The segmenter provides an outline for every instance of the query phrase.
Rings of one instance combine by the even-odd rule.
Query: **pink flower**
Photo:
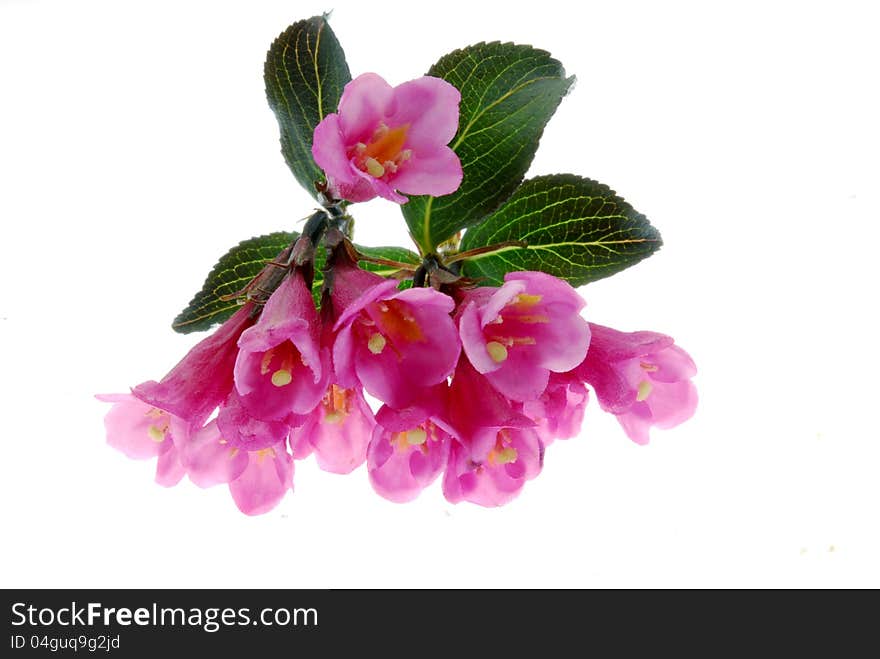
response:
[[[239,510],[248,515],[255,515],[265,513],[273,509],[293,486],[292,481],[294,468],[292,459],[283,440],[273,445],[253,450],[243,449],[233,445],[223,437],[215,419],[198,431],[186,445],[182,455],[190,478],[198,487],[208,487],[219,484],[228,484],[231,495]]]
[[[252,451],[274,446],[286,440],[292,426],[300,425],[305,421],[305,417],[292,414],[287,415],[284,419],[267,421],[253,417],[243,404],[241,397],[236,391],[232,391],[227,399],[220,409],[216,419],[218,429],[223,436],[226,443],[235,448]]]
[[[377,74],[367,73],[347,83],[339,103],[338,112],[329,114],[315,127],[312,151],[315,161],[325,172],[337,197],[355,202],[366,201],[378,196],[403,204],[409,199],[399,193],[440,196],[454,192],[462,181],[462,169],[458,156],[447,146],[458,130],[460,92],[442,79],[427,76],[392,87]]]
[[[319,405],[309,414],[303,425],[291,431],[290,442],[295,459],[303,459],[314,452],[320,468],[331,473],[348,474],[366,461],[367,446],[376,424],[373,414],[360,389],[346,389],[333,384],[328,389]]]
[[[454,368],[460,352],[458,334],[450,314],[455,304],[450,297],[432,289],[419,288],[397,291],[397,282],[376,277],[377,282],[366,289],[342,311],[334,327],[337,333],[333,350],[333,358],[338,385],[347,388],[356,388],[362,385],[367,392],[395,408],[405,407],[418,397],[422,390],[445,381]],[[337,272],[334,288],[342,293],[351,288],[345,281],[349,271],[344,269]]]
[[[590,340],[589,324],[578,314],[584,305],[583,300],[567,282],[541,272],[508,272],[503,287],[476,289],[466,294],[461,306],[459,329],[464,350],[473,366],[488,379],[497,390],[512,400],[524,401],[537,399],[546,389],[551,371],[561,373],[573,369],[584,359]]]
[[[137,459],[149,459],[157,456],[156,481],[163,486],[172,486],[179,482],[185,472],[180,456],[180,448],[187,440],[189,431],[186,423],[179,418],[143,402],[129,394],[103,394],[96,397],[102,401],[114,404],[105,417],[105,425],[109,444],[130,458]]]
[[[453,442],[443,482],[444,497],[454,504],[464,500],[487,507],[504,505],[517,496],[526,481],[536,477],[541,470],[543,459],[543,446],[533,428],[503,428],[494,431],[492,447],[484,454],[475,454],[462,443]]]
[[[449,391],[449,420],[458,440],[452,443],[443,484],[444,496],[453,503],[465,500],[485,506],[500,506],[517,496],[526,481],[536,477],[541,470],[543,459],[543,446],[531,420],[516,410],[511,402],[490,386],[485,376],[478,373],[466,358],[462,357],[455,372]]]
[[[425,399],[426,406],[412,407],[400,411],[384,406],[377,415],[378,424],[373,433],[367,456],[369,479],[375,491],[387,499],[400,503],[413,500],[436,479],[446,466],[450,448],[453,441],[451,428],[443,421],[446,384],[436,386]]]
[[[697,407],[697,392],[690,380],[696,373],[696,366],[688,354],[676,345],[671,337],[647,331],[626,333],[591,323],[592,341],[586,358],[577,371],[578,375],[593,387],[601,407],[608,412],[614,413],[630,438],[640,444],[648,443],[650,427],[671,428],[690,418]]]
[[[212,334],[193,347],[185,357],[159,382],[151,381],[140,384],[132,390],[133,395],[150,406],[166,412],[183,420],[195,427],[201,426],[209,416],[228,395],[233,386],[233,368],[238,352],[237,342],[243,331],[254,323],[254,305],[248,302]]]
[[[580,431],[588,398],[588,391],[583,383],[570,374],[561,374],[551,373],[547,389],[537,400],[522,402],[522,412],[537,424],[535,429],[545,447],[557,439],[568,439],[576,436]]]
[[[235,384],[243,405],[251,416],[264,420],[282,420],[290,414],[307,414],[318,404],[327,388],[327,382],[330,374],[329,352],[320,348],[320,325],[312,297],[300,271],[294,270],[279,286],[267,301],[257,324],[244,331],[238,341],[240,351],[235,362],[234,374]]]

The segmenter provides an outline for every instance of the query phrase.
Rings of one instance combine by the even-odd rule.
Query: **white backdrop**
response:
[[[275,120],[265,103],[261,63],[272,39],[291,22],[332,8],[325,2],[67,2],[0,0],[0,346],[2,418],[0,586],[185,587],[499,586],[880,586],[877,396],[876,250],[880,244],[877,18],[870,3],[697,2],[373,3],[336,0],[332,22],[354,74],[376,70],[394,84],[419,76],[444,52],[482,40],[512,40],[549,49],[580,80],[548,127],[531,173],[569,171],[607,182],[647,215],[665,236],[664,249],[632,270],[582,289],[589,319],[625,330],[651,329],[671,334],[696,358],[701,402],[694,420],[638,448],[592,400],[581,437],[549,447],[543,474],[512,504],[497,510],[444,502],[438,483],[411,505],[394,505],[373,494],[363,468],[346,477],[320,472],[312,460],[297,464],[294,493],[269,515],[251,519],[238,513],[224,487],[203,491],[186,482],[168,491],[152,483],[153,464],[130,461],[105,445],[102,418],[107,408],[91,397],[162,376],[199,337],[175,335],[168,327],[220,254],[244,237],[295,226],[311,206],[280,158]],[[407,238],[397,208],[381,199],[355,208],[360,243],[402,243]]]

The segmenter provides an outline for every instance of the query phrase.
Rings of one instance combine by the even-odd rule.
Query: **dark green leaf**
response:
[[[222,322],[234,313],[240,306],[235,299],[223,301],[221,297],[239,292],[255,277],[259,274],[267,262],[272,260],[298,237],[297,233],[277,232],[243,241],[223,255],[208,275],[201,289],[172,323],[173,329],[180,333],[187,333],[209,329],[213,324]]]
[[[654,253],[662,244],[660,235],[647,219],[605,185],[592,180],[568,174],[536,177],[524,182],[504,205],[482,223],[468,230],[463,238],[461,249],[468,250],[509,241],[524,241],[528,247],[508,247],[466,260],[462,266],[462,274],[471,277],[481,277],[493,284],[501,284],[505,273],[518,270],[539,270],[564,279],[576,287],[611,275],[631,266]]]
[[[264,69],[264,77],[269,105],[275,114],[280,126],[282,154],[299,183],[314,197],[315,182],[323,179],[323,174],[314,162],[311,151],[314,128],[327,114],[335,112],[344,87],[351,77],[342,48],[324,17],[320,16],[294,23],[276,39],[268,51]]]
[[[432,252],[436,246],[463,228],[477,223],[507,198],[521,181],[533,158],[544,128],[574,79],[565,77],[563,66],[546,52],[527,46],[495,42],[479,44],[455,51],[443,57],[427,73],[445,79],[461,91],[459,130],[451,145],[461,160],[464,176],[461,186],[455,193],[441,197],[420,196],[411,198],[402,208],[412,237],[425,253]]]
[[[178,333],[187,333],[209,329],[213,325],[229,318],[240,307],[237,300],[222,300],[223,296],[232,295],[240,291],[255,277],[259,274],[268,261],[273,260],[299,236],[295,233],[277,232],[243,241],[223,255],[208,276],[201,289],[171,325]],[[359,252],[366,255],[415,265],[419,264],[419,257],[411,251],[397,247],[370,247],[356,246]],[[325,255],[323,248],[319,248],[316,253],[313,292],[317,303],[319,301]],[[361,262],[360,267],[387,277],[397,271],[397,267]]]

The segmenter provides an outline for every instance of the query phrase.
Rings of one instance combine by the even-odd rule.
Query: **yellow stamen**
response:
[[[383,162],[387,160],[394,161],[403,156],[402,150],[406,140],[409,123],[390,130],[387,125],[381,124],[372,137],[364,152],[365,157],[374,159],[378,162]]]
[[[652,385],[649,381],[645,380],[638,385],[637,396],[636,400],[639,402],[646,400],[650,394],[652,390]]]
[[[406,432],[406,443],[412,446],[424,444],[427,440],[427,434],[425,430],[421,428],[416,428]]]
[[[508,430],[504,429],[497,434],[495,446],[490,451],[488,457],[488,462],[492,465],[502,465],[511,463],[516,461],[518,456],[516,449],[510,446],[512,439]]]
[[[493,362],[500,363],[504,361],[508,358],[508,350],[503,344],[496,341],[491,341],[486,344],[486,349]]]
[[[373,333],[368,340],[368,348],[370,352],[376,355],[381,354],[385,347],[387,342],[384,336],[378,333]]]
[[[396,432],[391,434],[390,443],[397,451],[402,452],[407,450],[406,432]]]
[[[163,429],[154,425],[149,426],[147,433],[150,439],[155,442],[160,443],[165,440],[166,436],[167,426]]]
[[[261,375],[265,375],[268,374],[271,363],[274,353],[274,349],[270,349],[264,353],[261,361],[260,368]]]
[[[343,422],[346,416],[343,412],[337,411],[326,413],[323,419],[323,422],[331,424],[339,424]]]
[[[292,383],[292,375],[290,371],[285,369],[279,369],[272,374],[271,379],[272,384],[277,387],[282,387]]]
[[[381,163],[374,158],[370,157],[365,160],[364,163],[367,172],[372,176],[376,178],[381,178],[385,173],[385,169]]]
[[[549,323],[550,321],[549,317],[545,315],[541,314],[525,314],[523,315],[515,316],[515,319],[520,322],[531,324],[540,323]]]
[[[274,448],[270,447],[255,451],[257,464],[261,464],[267,456],[271,457],[272,459],[276,458],[276,454]]]
[[[518,455],[516,449],[511,447],[507,447],[499,451],[495,456],[495,463],[501,465],[516,462]]]
[[[377,321],[384,334],[389,337],[398,345],[401,341],[412,342],[422,342],[425,338],[417,321],[406,304],[397,300],[389,300],[377,304],[381,314]]]
[[[491,342],[498,343],[509,348],[515,345],[536,345],[537,343],[536,339],[530,336],[516,337],[499,336],[495,335],[496,336],[490,336]]]
[[[640,362],[640,367],[647,372],[655,372],[659,370],[659,367],[653,364],[644,362]]]
[[[509,304],[509,306],[513,306],[523,310],[525,310],[535,306],[541,301],[542,297],[541,295],[536,295],[521,293],[514,297]]]

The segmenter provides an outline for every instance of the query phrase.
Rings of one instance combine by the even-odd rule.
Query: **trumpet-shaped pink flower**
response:
[[[547,389],[537,400],[523,402],[522,412],[536,423],[535,429],[545,448],[556,439],[568,439],[576,436],[580,431],[588,398],[588,391],[582,382],[568,374],[551,373]]]
[[[296,269],[281,283],[268,300],[256,325],[244,331],[238,340],[239,351],[234,370],[235,385],[245,409],[255,418],[266,420],[283,420],[290,414],[308,414],[320,401],[326,390],[330,372],[328,351],[321,349],[319,341],[320,325],[312,296],[300,272]]]
[[[443,487],[446,498],[453,503],[465,500],[485,506],[498,506],[508,502],[518,494],[527,480],[534,478],[541,470],[543,459],[543,446],[531,420],[516,410],[512,402],[490,386],[485,376],[477,372],[466,358],[462,357],[454,374],[449,391],[448,417],[457,441],[452,442]]]
[[[446,466],[450,447],[453,441],[451,429],[442,419],[446,384],[435,387],[425,399],[426,406],[412,407],[400,411],[384,406],[377,415],[378,424],[373,433],[367,456],[369,478],[374,490],[387,499],[400,503],[413,500],[436,479]]]
[[[688,354],[675,344],[670,336],[645,331],[626,333],[591,323],[592,341],[586,358],[577,371],[577,375],[593,387],[600,405],[606,411],[614,413],[630,438],[641,445],[649,442],[649,427],[670,428],[690,418],[696,409],[698,399],[696,389],[690,380],[696,373],[696,366]]]
[[[343,91],[337,113],[329,114],[315,127],[312,151],[315,161],[325,172],[336,197],[356,202],[365,201],[380,196],[398,203],[405,203],[408,199],[399,193],[440,196],[454,192],[462,181],[462,169],[458,157],[447,145],[456,134],[458,126],[460,94],[456,88],[442,79],[427,76],[392,87],[376,74],[366,73],[349,82]]]
[[[376,424],[373,414],[360,389],[346,389],[333,384],[328,389],[319,405],[309,414],[303,425],[290,431],[290,443],[295,459],[302,459],[314,453],[319,467],[325,471],[341,474],[350,473],[365,461],[369,442]]]
[[[157,456],[156,481],[163,486],[173,486],[183,477],[185,470],[180,458],[180,447],[187,441],[189,432],[188,424],[179,418],[164,411],[145,403],[129,394],[104,394],[96,396],[99,400],[114,404],[105,417],[105,425],[109,444],[130,458],[137,459],[149,459]]]
[[[231,495],[239,510],[248,515],[263,514],[273,509],[293,486],[292,482],[294,467],[284,441],[255,450],[248,450],[234,446],[224,438],[215,419],[195,433],[183,449],[183,460],[190,478],[198,487],[208,487],[219,484],[228,484]]]
[[[541,272],[508,272],[503,286],[496,289],[477,289],[464,297],[459,318],[459,329],[464,350],[473,366],[488,379],[497,390],[512,400],[524,401],[537,399],[546,389],[551,372],[566,372],[576,367],[584,359],[590,340],[589,324],[578,314],[584,305],[583,300],[567,282]]]
[[[453,442],[443,482],[443,494],[452,503],[467,501],[488,507],[504,505],[518,495],[526,481],[536,477],[540,472],[543,460],[543,446],[534,428],[503,428],[485,435],[493,440],[489,452],[475,453],[463,443]]]
[[[254,323],[254,304],[247,303],[225,322],[211,335],[201,341],[159,382],[151,381],[140,384],[132,390],[133,395],[151,406],[177,417],[196,427],[200,426],[229,394],[233,386],[233,368],[238,352],[237,342],[243,331]]]
[[[450,297],[432,289],[419,288],[397,291],[397,282],[378,278],[379,282],[369,287],[343,310],[334,327],[337,333],[333,350],[333,358],[338,385],[347,388],[363,387],[370,394],[396,408],[407,407],[424,389],[445,381],[454,368],[460,352],[460,344],[454,322],[450,316],[454,303]],[[336,274],[336,285],[343,292],[350,288],[345,281],[348,271],[342,270]]]

